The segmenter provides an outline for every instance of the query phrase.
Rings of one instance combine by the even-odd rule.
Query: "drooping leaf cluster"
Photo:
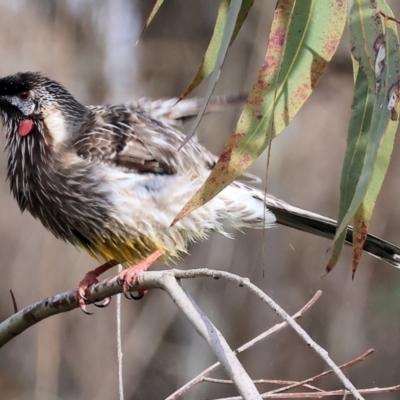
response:
[[[249,167],[271,142],[291,121],[311,94],[335,52],[343,34],[348,14],[347,0],[278,0],[276,6],[265,57],[262,65],[251,89],[245,106],[235,128],[220,154],[219,160],[208,179],[176,218],[176,222],[215,196]],[[389,164],[399,117],[400,73],[400,56],[396,20],[385,0],[354,0],[349,11],[349,35],[354,74],[354,93],[348,132],[347,147],[342,171],[338,225],[331,258],[326,269],[330,271],[338,261],[344,242],[347,226],[353,221],[353,276],[358,266],[375,203]],[[194,133],[205,110],[217,81],[227,52],[242,26],[255,0],[221,0],[213,35],[202,62],[195,76],[181,97],[186,97],[209,76],[203,106],[187,139]],[[158,0],[145,25],[145,30],[164,1]]]

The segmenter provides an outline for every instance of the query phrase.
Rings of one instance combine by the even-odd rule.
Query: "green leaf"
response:
[[[384,134],[379,147],[372,178],[365,196],[354,216],[353,251],[352,273],[353,278],[362,255],[362,251],[375,205],[377,197],[381,189],[389,164],[393,149],[395,137],[398,125],[398,101],[395,101],[391,113],[391,117],[389,121],[388,126]],[[385,39],[388,44],[387,51],[389,52],[388,63],[389,74],[392,74],[400,79],[400,55],[398,49],[399,43],[396,24],[393,22],[386,21],[387,25],[385,35]],[[379,11],[383,11],[388,16],[393,17],[393,13],[384,1],[379,1],[378,4]],[[389,99],[392,95],[399,96],[399,85],[389,89]]]
[[[355,0],[350,15],[350,38],[354,57],[359,64],[359,70],[356,85],[348,137],[348,146],[342,173],[340,205],[337,230],[334,244],[332,257],[327,266],[327,271],[331,270],[336,263],[343,245],[345,232],[351,219],[356,215],[354,237],[353,268],[353,275],[360,259],[362,249],[373,208],[385,174],[392,150],[390,144],[392,140],[393,130],[397,125],[397,114],[399,90],[399,71],[398,38],[393,26],[389,26],[385,32],[379,10],[388,9],[384,0],[373,2],[366,0]],[[372,73],[375,81],[371,82]],[[372,5],[375,11],[371,12]],[[371,113],[371,102],[373,106]]]
[[[175,219],[174,223],[215,196],[239,176],[265,149],[274,137],[286,127],[310,95],[335,51],[343,32],[347,13],[347,2],[340,0],[298,0],[278,0],[270,33],[267,53],[236,128],[223,149],[218,162],[205,183]]]
[[[215,66],[219,50],[221,46],[224,29],[226,25],[227,15],[230,0],[222,0],[220,4],[219,10],[212,37],[202,62],[194,78],[182,95],[181,95],[180,100],[187,96],[197,87],[203,82],[206,77],[211,73]],[[248,13],[254,2],[254,0],[243,0],[232,36],[230,41],[229,46],[233,43],[237,35],[241,28],[243,23],[246,18]]]
[[[377,197],[379,193],[385,176],[387,171],[393,149],[396,131],[397,131],[398,121],[390,121],[388,128],[381,143],[378,153],[376,164],[370,185],[364,198],[356,212],[354,218],[353,241],[353,251],[352,274],[353,278],[361,258],[363,248],[368,232],[370,222],[375,205]]]
[[[374,104],[374,95],[369,91],[368,80],[363,70],[359,68],[357,63],[353,63],[353,68],[357,70],[351,116],[348,131],[347,146],[345,158],[342,171],[340,190],[341,195],[340,202],[338,221],[342,219],[355,194],[356,186],[361,174],[364,163],[369,137],[371,124],[371,120]],[[343,231],[334,243],[333,248],[332,255],[327,267],[328,272],[335,266],[339,258],[345,241],[346,231]]]

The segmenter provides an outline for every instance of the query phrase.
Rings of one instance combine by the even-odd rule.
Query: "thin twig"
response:
[[[219,362],[214,363],[214,364],[203,371],[195,377],[165,399],[166,400],[176,400],[192,387],[199,383],[203,381],[204,378],[221,366]],[[276,325],[264,332],[235,350],[235,354],[239,354],[258,343],[265,339],[274,333],[288,326],[287,322],[283,322]],[[297,319],[301,317],[304,313],[310,309],[320,297],[322,293],[321,291],[317,291],[316,293],[308,303],[296,313],[293,315],[293,319]]]
[[[384,12],[380,10],[379,9],[379,14],[385,18],[385,19],[395,22],[396,24],[400,24],[400,20],[394,17],[388,15]]]
[[[318,392],[311,392],[303,393],[305,392],[297,393],[277,393],[273,394],[267,393],[263,393],[262,396],[263,399],[318,399],[326,397],[335,396],[345,396],[351,394],[351,392],[344,389],[339,390]],[[388,393],[400,390],[400,384],[395,386],[380,388],[358,389],[358,393],[367,395],[374,394]],[[233,397],[229,397],[216,399],[214,400],[242,400],[242,397],[238,396]]]
[[[333,371],[329,370],[302,381],[293,381],[271,380],[259,379],[261,380],[252,380],[256,384],[260,384],[265,383],[274,384],[285,385],[284,387],[273,390],[263,393],[263,398],[276,398],[271,395],[274,395],[292,389],[296,387],[303,387],[320,392],[327,396],[325,391],[309,384],[311,382],[321,378],[329,374],[333,373]],[[365,360],[368,356],[374,352],[373,348],[369,350],[360,356],[353,360],[339,366],[340,369],[344,369],[352,366]],[[214,383],[227,384],[232,384],[232,381],[228,380],[217,379],[211,378],[205,378],[202,380]],[[240,399],[240,397],[235,397],[235,399]]]
[[[331,370],[326,371],[315,376],[299,382],[296,384],[291,384],[285,387],[279,388],[274,390],[270,392],[268,392],[272,394],[275,393],[280,393],[308,383],[312,382],[325,376],[333,373],[334,372],[331,368]],[[353,360],[344,364],[343,364],[338,367],[342,370],[344,369],[352,366],[363,361],[370,355],[374,352],[374,349],[370,349],[365,352],[365,353]]]
[[[258,379],[252,381],[256,384],[268,384],[285,385],[296,384],[296,385],[300,382],[295,381],[277,380]],[[234,383],[230,380],[224,379],[220,379],[205,377],[203,381],[212,383],[221,384],[228,384],[232,385]],[[307,388],[314,391],[323,392],[323,390],[319,388],[312,385],[306,384],[300,386]]]
[[[121,294],[116,295],[116,311],[117,341],[117,357],[118,369],[117,367],[118,375],[118,384],[119,400],[124,400],[124,394],[123,371],[123,354],[122,350],[121,315]],[[118,265],[118,270],[119,274],[122,270],[122,265]]]

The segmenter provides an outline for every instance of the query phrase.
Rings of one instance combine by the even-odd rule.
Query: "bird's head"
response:
[[[86,113],[87,109],[77,101],[73,97],[63,86],[38,72],[21,72],[0,79],[0,117],[5,128],[8,140],[20,143],[26,138],[30,137],[30,140],[43,140],[49,144],[58,144],[68,140],[81,122]]]

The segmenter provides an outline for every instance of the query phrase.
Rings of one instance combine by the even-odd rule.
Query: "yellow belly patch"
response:
[[[179,246],[171,248],[155,238],[145,237],[141,238],[138,238],[126,240],[121,240],[103,239],[92,241],[90,246],[80,246],[92,256],[102,262],[111,260],[115,260],[119,263],[133,265],[138,263],[157,250],[161,250],[166,254],[158,259],[167,265],[170,258],[179,258],[179,253],[186,252],[185,246]]]

